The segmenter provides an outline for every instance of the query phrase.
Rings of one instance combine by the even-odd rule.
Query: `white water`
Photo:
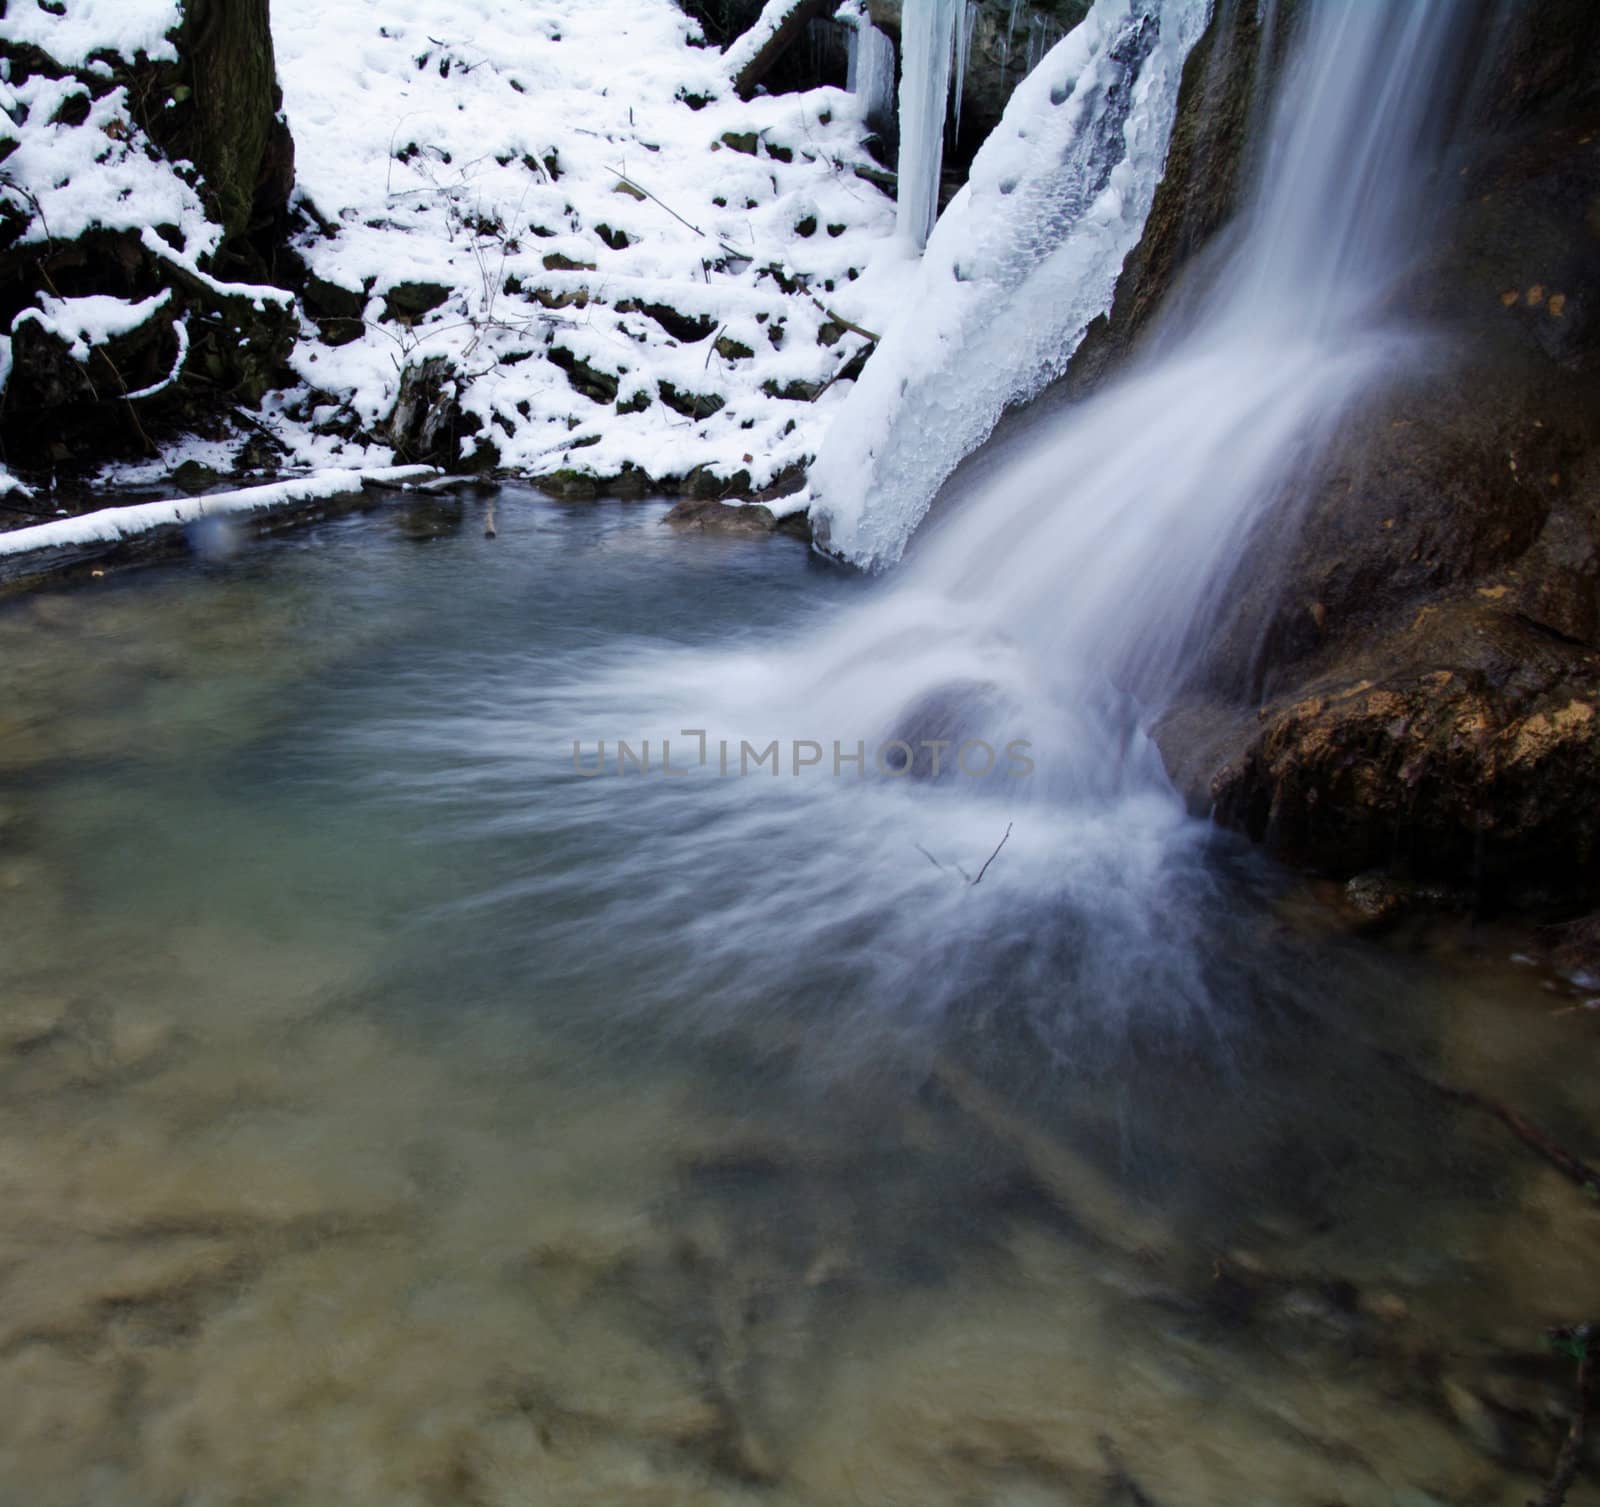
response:
[[[1122,263],[1142,232],[1163,169],[1185,58],[1206,23],[1210,0],[1099,0],[1087,18],[1014,93],[999,126],[976,156],[968,182],[941,217],[919,265],[908,270],[909,294],[826,436],[811,473],[812,518],[828,548],[860,565],[877,568],[897,561],[947,475],[988,436],[1005,407],[1028,399],[1062,371],[1091,321],[1109,308]]]
[[[863,600],[726,641],[679,648],[602,639],[449,727],[433,717],[413,734],[456,749],[464,780],[492,779],[513,825],[530,782],[578,738],[674,739],[675,762],[693,764],[691,727],[732,745],[780,740],[782,771],[722,779],[704,765],[686,778],[571,779],[530,817],[552,855],[598,830],[612,834],[618,857],[575,873],[557,864],[488,899],[560,921],[575,958],[627,960],[631,1001],[683,1011],[794,1009],[824,997],[877,1029],[899,1029],[908,1012],[987,1007],[995,1000],[1048,1021],[1056,1043],[1066,1021],[1108,1025],[1211,1012],[1230,987],[1217,979],[1218,935],[1236,916],[1205,853],[1209,829],[1185,815],[1145,729],[1181,675],[1243,536],[1281,506],[1351,402],[1405,365],[1419,342],[1385,323],[1380,305],[1426,219],[1434,101],[1453,65],[1452,0],[1412,0],[1402,9],[1320,0],[1269,132],[1266,173],[1209,302],[1192,322],[1167,328],[1147,364],[1022,445],[983,492],[952,508],[893,577],[863,584]],[[825,747],[895,739],[1030,741],[1032,776],[919,780],[832,774]],[[795,740],[816,740],[822,765],[792,773]],[[970,880],[1009,828],[1011,838],[977,887]]]
[[[1105,393],[1065,413],[1042,438],[1027,441],[1001,475],[942,522],[890,588],[842,634],[859,660],[870,637],[918,644],[917,662],[937,674],[937,642],[986,632],[1006,644],[987,677],[1044,692],[1051,706],[1083,707],[1085,687],[1108,682],[1152,705],[1170,688],[1244,536],[1286,495],[1353,400],[1393,374],[1416,348],[1416,338],[1384,321],[1380,302],[1427,222],[1427,188],[1441,92],[1457,59],[1450,0],[1414,0],[1395,8],[1326,0],[1314,9],[1301,57],[1280,90],[1262,185],[1210,303],[1191,325],[1165,331],[1157,355]],[[1101,785],[1108,746],[1122,746],[1128,730],[1083,711],[1081,736],[1064,754],[1078,789]]]

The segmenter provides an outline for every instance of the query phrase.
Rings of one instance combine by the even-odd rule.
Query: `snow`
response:
[[[132,302],[108,295],[94,295],[69,299],[42,294],[37,308],[24,309],[12,321],[13,334],[23,322],[32,322],[63,341],[74,360],[87,363],[92,348],[139,329],[171,301],[171,290],[159,294],[140,302]]]
[[[14,142],[0,177],[0,192],[21,221],[11,248],[57,246],[96,232],[137,236],[147,250],[193,281],[226,296],[294,303],[284,290],[218,283],[204,268],[221,243],[221,228],[209,220],[192,164],[167,160],[135,122],[126,85],[106,86],[119,75],[108,59],[177,59],[170,36],[182,22],[179,0],[70,0],[59,16],[34,0],[11,5],[3,24],[8,44],[30,43],[46,52],[64,72],[31,69],[25,76],[8,60],[0,60],[0,106],[5,110],[4,134]],[[63,299],[45,277],[32,306],[15,315],[11,331],[28,322],[60,338],[77,361],[86,363],[94,349],[140,328],[175,300],[173,287],[139,302],[99,293]],[[171,324],[180,351],[170,377],[128,397],[153,397],[177,379],[187,353],[189,329],[180,319]],[[0,394],[12,371],[9,338],[0,354]]]
[[[738,100],[729,79],[739,56],[700,45],[696,24],[668,0],[274,0],[274,32],[303,199],[336,233],[307,232],[296,245],[315,275],[360,297],[363,321],[307,323],[292,366],[303,386],[278,395],[267,415],[302,464],[379,454],[406,365],[442,355],[456,368],[463,409],[483,426],[466,450],[536,476],[564,469],[607,479],[632,468],[653,477],[682,477],[698,468],[760,488],[809,458],[852,384],[838,381],[815,403],[800,398],[833,380],[865,342],[834,327],[828,311],[877,330],[895,290],[875,255],[892,240],[893,202],[854,171],[870,167],[861,100],[839,89]],[[423,317],[385,318],[392,291],[403,283],[438,284],[448,296]]]
[[[33,0],[15,0],[4,19],[7,38],[39,47],[67,69],[81,68],[94,54],[109,53],[130,59],[142,51],[153,61],[175,60],[178,54],[168,36],[181,25],[179,0],[67,0],[59,16]]]
[[[722,54],[670,0],[274,0],[274,33],[287,116],[297,142],[299,253],[315,278],[353,295],[356,318],[302,309],[290,385],[267,395],[257,416],[295,469],[371,467],[398,459],[389,425],[407,369],[440,356],[467,424],[460,460],[528,474],[667,479],[703,474],[741,490],[760,490],[811,467],[822,524],[838,550],[875,565],[896,558],[940,481],[1002,411],[1056,372],[1109,296],[1159,180],[1181,60],[1204,18],[1206,0],[1104,0],[1023,86],[918,265],[913,253],[934,213],[951,79],[971,50],[968,0],[907,6],[901,208],[870,182],[869,118],[882,118],[894,72],[893,47],[854,0],[839,12],[858,26],[853,87],[738,100],[730,78],[788,6],[772,0],[755,30]],[[170,319],[178,351],[169,375],[134,396],[155,396],[181,375],[188,351],[182,295],[197,283],[224,297],[294,304],[285,291],[220,281],[208,270],[219,241],[188,165],[164,162],[132,120],[125,88],[108,88],[78,127],[49,123],[85,84],[41,75],[0,82],[17,141],[0,188],[28,214],[19,244],[70,240],[94,229],[132,232],[177,275]],[[72,0],[61,17],[29,0],[4,22],[9,34],[109,83],[99,52],[170,57],[178,0]],[[166,311],[166,296],[141,301],[38,295],[21,317],[57,332],[77,358]],[[213,437],[168,444],[157,465],[171,466],[225,442]],[[858,383],[840,377],[872,345],[864,330],[887,335]],[[419,315],[412,297],[432,287],[443,299]],[[0,337],[0,388],[11,344]]]
[[[75,240],[91,229],[125,230],[160,224],[177,227],[192,254],[215,249],[220,232],[207,222],[200,196],[186,178],[159,156],[129,115],[127,89],[117,86],[89,104],[87,118],[78,126],[52,121],[64,103],[84,95],[86,87],[71,74],[57,80],[36,73],[22,83],[9,85],[12,126],[18,145],[5,162],[4,192],[32,215],[19,244]],[[36,19],[49,13],[32,11],[31,5],[5,24],[9,35],[35,29]]]
[[[178,268],[223,298],[246,298],[260,310],[267,301],[289,306],[294,303],[294,296],[286,290],[270,286],[221,281],[200,268],[193,251],[176,249],[166,243],[155,230],[147,226],[141,230],[141,240],[146,249],[159,258]]]
[[[102,510],[0,534],[0,557],[24,555],[40,551],[113,542],[164,527],[189,525],[204,519],[264,514],[295,503],[323,500],[359,492],[366,483],[400,483],[435,478],[438,470],[425,465],[363,470],[341,470],[196,498],[174,499]]]
[[[1063,371],[1091,321],[1109,309],[1123,262],[1141,234],[1164,168],[1184,61],[1209,20],[1209,0],[1101,0],[1015,91],[998,128],[979,151],[968,183],[947,207],[897,306],[899,311],[824,441],[810,476],[810,504],[819,542],[847,559],[875,569],[896,562],[953,467],[987,436],[1006,407],[1027,400]]]

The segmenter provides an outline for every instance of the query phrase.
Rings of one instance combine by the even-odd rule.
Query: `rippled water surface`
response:
[[[847,778],[577,777],[570,745],[698,728],[753,740],[876,736],[869,709],[807,682],[807,652],[871,586],[816,566],[792,540],[678,538],[653,504],[561,506],[508,490],[488,540],[480,502],[394,507],[240,554],[16,599],[0,607],[0,1493],[4,1504],[968,1504],[1520,1503],[1537,1494],[1572,1406],[1573,1371],[1540,1330],[1600,1312],[1600,1212],[1463,1090],[1513,1104],[1591,1158],[1597,1012],[1513,938],[1465,925],[1383,944],[1349,937],[1328,908],[1154,798],[1062,796],[1050,783],[1050,725],[1017,711],[1040,756],[1036,781],[935,784]]]

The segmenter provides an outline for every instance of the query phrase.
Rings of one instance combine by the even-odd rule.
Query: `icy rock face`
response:
[[[1123,261],[1141,234],[1163,171],[1185,59],[1209,21],[1210,0],[1099,0],[1084,21],[1049,53],[1013,96],[1000,126],[979,152],[968,183],[940,218],[891,327],[862,374],[854,395],[828,431],[811,474],[812,517],[819,544],[856,564],[877,569],[897,562],[946,476],[986,437],[1005,408],[1032,396],[1063,371],[1089,323],[1109,308]]]

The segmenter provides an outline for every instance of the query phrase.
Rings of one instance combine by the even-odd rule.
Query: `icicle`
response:
[[[1011,0],[1008,16],[1005,40],[1003,51],[1002,66],[1003,71],[1009,69],[1011,49],[1017,22],[1023,6],[1024,0]]]
[[[923,0],[904,9],[902,23],[903,50],[900,101],[899,205],[898,230],[918,251],[925,245],[937,214],[945,126],[958,15],[964,0]]]
[[[861,118],[876,126],[890,117],[893,105],[895,64],[894,44],[886,34],[874,27],[864,10],[847,28],[848,68],[846,89],[857,98]]]
[[[1013,94],[1000,125],[981,148],[964,188],[941,218],[894,319],[823,442],[810,474],[813,524],[824,547],[864,565],[881,566],[897,559],[943,480],[989,432],[1007,405],[1026,400],[1062,371],[1090,323],[1109,308],[1124,258],[1140,237],[1162,173],[1185,59],[1210,16],[1210,0],[1098,0],[1090,15]]]
[[[875,123],[886,121],[892,116],[894,106],[896,57],[894,43],[886,33],[874,27],[869,27],[862,40],[866,52],[862,62],[862,79],[866,90],[865,103],[867,121]]]
[[[959,136],[962,105],[972,43],[979,10],[975,0],[967,0],[962,17],[957,28],[955,62],[955,74],[953,88],[953,113],[955,134]]]

